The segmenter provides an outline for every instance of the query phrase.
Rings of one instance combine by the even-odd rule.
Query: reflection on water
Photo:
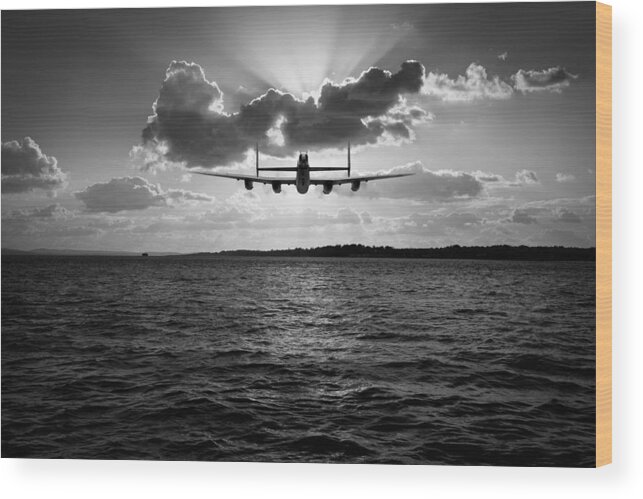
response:
[[[198,258],[2,257],[2,456],[17,457],[339,462],[592,466],[594,462],[594,268],[592,263],[407,260]]]

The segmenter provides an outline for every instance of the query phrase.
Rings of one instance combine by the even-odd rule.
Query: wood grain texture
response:
[[[611,6],[596,2],[596,190],[596,366],[596,467],[611,463],[612,459],[612,349],[611,338],[612,292],[611,287],[612,243],[611,232],[612,148],[611,144],[612,124],[612,79],[611,71],[612,59]]]

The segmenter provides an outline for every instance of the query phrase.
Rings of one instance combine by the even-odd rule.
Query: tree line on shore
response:
[[[218,255],[239,256],[311,257],[398,258],[469,259],[529,260],[547,261],[554,260],[569,260],[595,261],[596,248],[582,248],[555,246],[512,246],[506,245],[484,246],[465,246],[455,245],[439,248],[394,248],[390,246],[367,246],[360,244],[348,244],[307,248],[282,249],[264,250],[228,250],[217,253]]]

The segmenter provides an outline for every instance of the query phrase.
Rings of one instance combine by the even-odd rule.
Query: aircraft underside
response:
[[[301,153],[296,167],[275,167],[259,168],[259,151],[256,147],[256,175],[206,172],[194,172],[200,174],[242,180],[247,190],[252,190],[255,183],[270,184],[274,193],[280,193],[284,185],[295,185],[298,193],[307,194],[311,185],[321,185],[324,194],[330,194],[336,185],[349,184],[353,193],[359,190],[363,182],[400,177],[411,175],[410,173],[378,174],[351,178],[350,147],[350,142],[348,146],[347,167],[310,167],[307,153]],[[320,171],[347,171],[348,175],[346,178],[329,178],[325,179],[311,178],[311,173]],[[260,176],[261,171],[295,172],[295,178],[269,177]]]

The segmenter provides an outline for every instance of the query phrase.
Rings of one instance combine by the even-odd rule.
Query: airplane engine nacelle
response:
[[[331,193],[333,188],[333,184],[331,183],[326,183],[324,184],[323,185],[323,193],[325,194],[329,194]]]
[[[279,182],[273,182],[272,185],[272,189],[274,193],[280,193],[281,191],[281,183]]]
[[[358,191],[360,187],[361,183],[360,181],[352,181],[351,184],[351,190],[354,192]]]
[[[250,180],[246,180],[248,179],[244,180],[244,184],[246,189],[248,190],[252,190],[253,188],[253,182]]]

